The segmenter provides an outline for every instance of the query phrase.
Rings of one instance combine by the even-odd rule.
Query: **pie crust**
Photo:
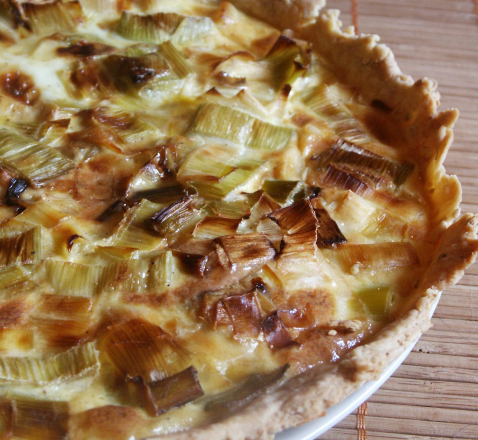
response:
[[[379,41],[378,35],[354,35],[352,29],[342,30],[338,9],[321,11],[314,19],[314,12],[324,5],[308,1],[232,0],[233,4],[240,9],[281,29],[292,28],[303,38],[312,42],[316,51],[333,64],[336,73],[343,82],[354,87],[368,102],[379,101],[391,109],[394,121],[402,127],[412,154],[419,159],[424,184],[434,201],[447,200],[448,204],[434,203],[438,208],[435,214],[434,240],[437,244],[433,261],[413,296],[415,300],[408,311],[377,334],[371,342],[355,348],[338,363],[318,372],[313,369],[291,379],[279,388],[260,397],[231,417],[211,425],[161,437],[176,440],[222,440],[271,439],[282,430],[303,424],[325,414],[327,409],[340,401],[367,381],[377,379],[386,366],[398,357],[425,331],[431,326],[430,317],[432,307],[438,300],[440,291],[458,282],[467,267],[473,263],[478,252],[477,228],[478,220],[471,214],[460,215],[461,187],[457,177],[446,175],[443,162],[453,139],[453,127],[459,112],[455,109],[438,112],[439,98],[436,81],[426,78],[416,81],[401,72],[390,49]]]
[[[446,174],[443,163],[453,137],[452,128],[458,116],[458,111],[454,109],[438,112],[439,96],[436,82],[427,78],[416,81],[400,72],[390,49],[379,42],[379,37],[374,35],[354,35],[352,29],[342,30],[338,10],[322,10],[325,0],[230,0],[237,8],[282,30],[292,29],[298,37],[313,43],[314,49],[332,65],[335,73],[343,83],[355,89],[368,104],[375,104],[387,109],[390,124],[386,125],[384,136],[394,136],[391,126],[405,138],[409,154],[418,165],[423,187],[436,211],[432,213],[429,239],[435,244],[432,262],[410,296],[408,310],[376,334],[367,344],[356,347],[336,363],[311,369],[266,392],[232,415],[218,422],[181,432],[149,438],[161,438],[179,440],[236,440],[271,439],[281,430],[299,425],[324,415],[327,409],[340,401],[367,381],[376,379],[386,366],[402,354],[430,325],[430,314],[441,290],[458,282],[468,266],[474,262],[478,249],[477,231],[478,219],[470,214],[460,215],[461,188],[457,178]],[[140,423],[133,414],[124,409],[124,414],[104,412],[97,421],[99,427],[104,422],[104,432],[109,434],[117,419],[120,433],[123,422]],[[447,199],[447,204],[439,202]]]

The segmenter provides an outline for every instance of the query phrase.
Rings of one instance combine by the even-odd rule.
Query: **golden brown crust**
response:
[[[325,11],[320,14],[316,22],[303,28],[301,34],[314,43],[314,48],[330,62],[343,81],[356,88],[368,102],[380,101],[393,110],[392,116],[406,132],[406,141],[412,155],[416,157],[421,165],[421,175],[433,205],[438,207],[433,216],[433,238],[437,244],[434,258],[423,279],[411,295],[411,305],[409,310],[375,336],[372,342],[354,349],[339,364],[333,365],[327,370],[312,370],[291,379],[280,388],[257,399],[238,413],[222,422],[190,431],[168,435],[168,439],[181,440],[224,439],[231,440],[254,439],[267,439],[283,429],[304,423],[324,414],[327,408],[343,399],[365,381],[376,379],[387,365],[395,359],[429,327],[431,310],[439,297],[441,290],[455,283],[461,278],[466,267],[473,263],[478,249],[476,218],[468,213],[452,224],[459,213],[458,205],[461,199],[461,187],[456,177],[446,175],[442,163],[452,140],[452,127],[458,115],[456,109],[437,113],[439,97],[434,80],[425,79],[414,82],[411,77],[402,74],[389,48],[378,43],[378,37],[365,35],[359,37],[341,31],[337,11]],[[276,2],[254,2],[258,9],[253,9],[249,0],[235,0],[236,5],[259,18],[264,18],[264,12]],[[277,9],[277,15],[266,18],[269,23],[284,28],[301,17],[285,17],[282,9]],[[436,202],[444,198],[449,202],[445,204]]]

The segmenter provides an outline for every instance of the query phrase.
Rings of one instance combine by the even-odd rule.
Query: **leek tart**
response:
[[[178,439],[270,439],[277,432],[323,415],[326,409],[378,374],[428,327],[430,310],[442,289],[458,281],[478,250],[475,217],[459,214],[460,183],[442,167],[458,111],[437,112],[438,95],[433,80],[414,81],[399,71],[389,50],[374,37],[341,30],[337,11],[324,10],[320,0],[157,1],[153,0],[23,2],[0,0],[0,437],[30,440],[69,440],[165,438]]]

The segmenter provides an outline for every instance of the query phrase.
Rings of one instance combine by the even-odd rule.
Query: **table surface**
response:
[[[415,440],[448,439],[478,439],[478,263],[469,268],[459,284],[445,291],[433,318],[433,327],[423,335],[411,354],[396,372],[369,400],[365,419],[366,435],[357,429],[357,411],[320,437],[320,440],[347,440],[406,439]],[[360,32],[379,34],[384,43],[391,47],[402,71],[416,78],[427,76],[438,80],[442,109],[456,106],[460,111],[460,117],[454,129],[455,139],[445,163],[448,173],[458,175],[463,187],[462,212],[478,212],[478,0],[328,0],[328,7],[342,10],[342,21],[346,26],[352,23],[351,11],[353,2],[358,6],[357,23]]]

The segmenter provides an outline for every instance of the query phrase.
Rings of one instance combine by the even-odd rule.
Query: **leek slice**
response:
[[[386,319],[390,312],[392,307],[393,297],[390,286],[378,286],[380,287],[368,288],[359,291],[355,293],[365,308],[366,314],[375,321],[382,321]]]
[[[162,243],[163,239],[156,234],[153,230],[149,228],[149,221],[153,215],[161,211],[165,206],[162,204],[157,204],[144,199],[140,203],[127,211],[118,228],[112,237],[112,244],[115,246],[128,247],[144,251],[150,251]]]
[[[131,40],[155,43],[161,43],[170,39],[175,44],[190,44],[202,38],[212,31],[213,25],[212,20],[208,17],[187,17],[173,13],[160,13],[145,15],[135,14],[124,10],[117,27],[116,32],[122,36]]]
[[[14,264],[31,264],[38,263],[42,258],[42,236],[41,227],[36,227],[23,232],[15,227],[5,227],[0,229],[0,267],[10,266]]]
[[[161,43],[169,39],[184,18],[183,16],[173,13],[160,13],[148,15],[143,15],[137,14],[127,11],[122,11],[121,17],[116,29],[116,32],[123,37],[131,40],[144,42],[157,43]]]
[[[213,214],[219,217],[229,218],[234,219],[241,219],[246,215],[250,214],[250,207],[247,201],[245,200],[226,201],[222,200],[213,200],[208,202],[206,209]]]
[[[251,213],[249,218],[243,219],[240,225],[239,224],[238,232],[242,233],[247,232],[254,232],[260,221],[266,215],[281,208],[281,206],[272,198],[266,193],[263,193],[258,200],[251,209]]]
[[[127,267],[127,274],[122,275],[120,282],[115,283],[113,289],[118,290],[141,294],[144,293],[161,293],[167,290],[173,281],[175,265],[175,259],[171,251],[167,251],[156,257],[151,259],[139,260],[129,260]]]
[[[100,367],[98,354],[95,348],[95,343],[91,342],[73,348],[69,350],[55,355],[42,358],[26,357],[0,357],[0,381],[5,382],[18,382],[39,385],[43,385],[54,382],[65,382],[83,376],[96,373]]]
[[[304,184],[300,181],[271,180],[265,180],[262,186],[262,190],[266,192],[270,196],[282,205],[289,205],[297,201],[305,195],[304,188]]]
[[[290,334],[279,315],[277,310],[265,319],[262,325],[263,332],[265,337],[268,344],[271,349],[276,350],[287,347],[296,343],[292,338]]]
[[[24,211],[11,220],[8,224],[19,224],[40,225],[46,228],[51,229],[58,225],[59,221],[69,215],[57,207],[50,201],[46,200],[41,200],[30,206]]]
[[[383,242],[385,243],[363,244],[345,244],[338,249],[337,254],[337,258],[344,269],[350,273],[357,273],[362,269],[368,268],[376,270],[385,270],[403,267],[413,266],[419,262],[417,254],[412,244],[408,242]]]
[[[17,395],[13,399],[0,402],[8,407],[8,417],[3,417],[0,413],[0,420],[4,418],[2,425],[4,427],[3,434],[8,438],[34,440],[66,440],[68,437],[68,422],[70,415],[69,403],[65,401],[36,399],[25,396]]]
[[[31,291],[35,289],[36,283],[32,280],[32,276],[29,271],[26,271],[25,268],[18,266],[12,266],[5,269],[0,269],[0,294],[6,294],[11,295],[19,293]]]
[[[47,280],[56,293],[63,295],[84,296],[89,297],[101,293],[114,280],[117,270],[117,266],[113,264],[109,266],[97,266],[58,261],[48,259],[44,261],[45,275]]]
[[[0,128],[0,163],[3,163],[6,167],[18,172],[36,186],[48,180],[59,176],[66,173],[77,166],[75,163],[61,154],[53,148],[41,144],[23,136],[14,133],[6,129]]]
[[[117,370],[127,378],[135,378],[140,377],[146,382],[157,382],[182,371],[190,366],[190,355],[185,349],[181,348],[173,338],[159,327],[143,319],[136,318],[116,325],[111,328],[103,339],[101,346]]]
[[[254,148],[269,150],[280,150],[286,146],[293,133],[293,129],[278,126],[265,122],[246,113],[221,105],[212,103],[200,105],[190,128],[191,132],[203,135],[222,138]]]
[[[312,90],[303,98],[303,102],[313,111],[327,122],[337,135],[341,137],[357,144],[366,144],[374,142],[365,131],[362,126],[351,114],[345,106],[335,99],[326,84],[322,84]]]
[[[330,149],[316,157],[319,169],[325,169],[331,163],[341,164],[343,163],[352,167],[364,168],[377,175],[377,177],[385,175],[390,176],[396,185],[401,185],[407,178],[414,168],[414,165],[410,163],[400,163],[376,154],[372,152],[348,142],[341,140]]]
[[[23,11],[34,33],[39,35],[50,34],[57,32],[73,32],[77,26],[75,15],[81,14],[81,5],[77,2],[66,3],[55,1],[44,3],[24,3],[22,6]]]
[[[167,61],[171,69],[176,76],[181,79],[186,77],[195,72],[194,71],[188,62],[169,40],[160,45],[158,49],[161,54]]]
[[[252,292],[247,294],[235,295],[229,296],[220,300],[217,305],[218,310],[223,309],[227,315],[226,323],[230,322],[233,327],[235,336],[239,338],[250,337],[256,338],[260,333],[261,329],[262,313],[259,301],[255,292]],[[216,314],[216,320],[215,325],[220,324],[220,320]]]
[[[173,408],[182,406],[204,395],[204,392],[197,377],[197,370],[192,366],[182,371],[159,381],[139,384],[148,412],[153,416],[157,416]]]
[[[193,232],[193,236],[198,239],[213,239],[225,235],[231,235],[235,233],[240,222],[238,219],[224,218],[210,217],[206,217],[197,224]]]

